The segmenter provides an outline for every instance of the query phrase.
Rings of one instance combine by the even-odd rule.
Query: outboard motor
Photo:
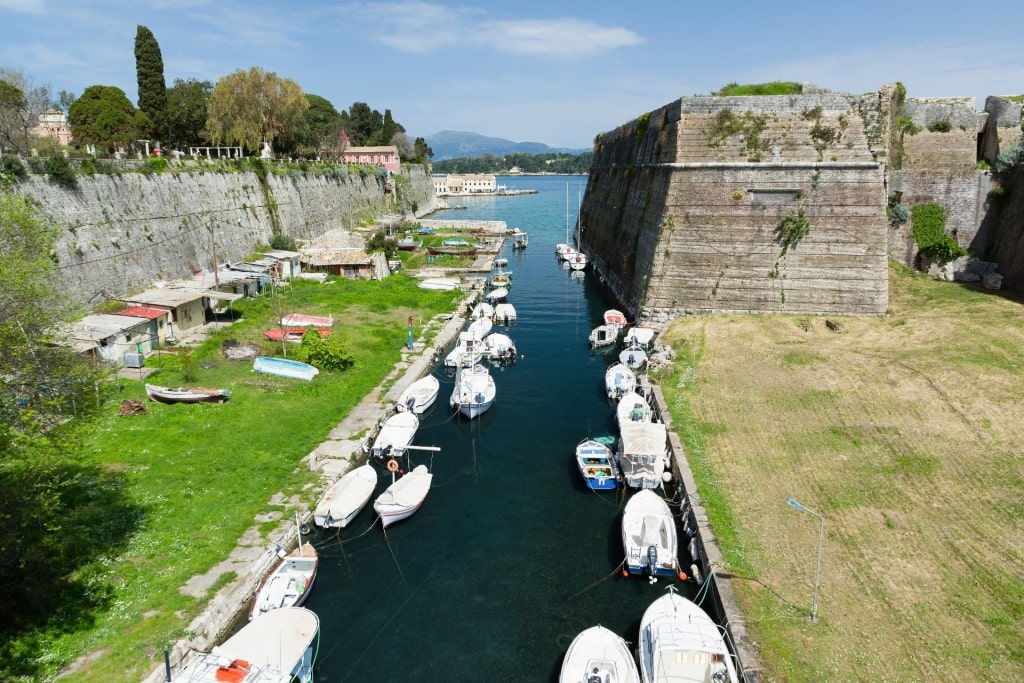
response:
[[[656,571],[658,559],[658,550],[656,546],[652,545],[648,547],[647,552],[648,570],[650,577],[649,581],[652,584],[657,582]]]

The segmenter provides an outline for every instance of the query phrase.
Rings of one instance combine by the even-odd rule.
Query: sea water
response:
[[[439,447],[440,452],[414,452],[412,464],[427,463],[434,474],[433,485],[420,511],[383,531],[370,505],[341,533],[314,536],[321,558],[320,572],[306,605],[321,617],[317,680],[321,683],[376,681],[557,681],[565,649],[581,630],[600,623],[635,645],[642,611],[671,584],[692,596],[693,582],[622,576],[621,514],[627,492],[587,490],[573,460],[575,446],[586,437],[614,433],[613,408],[604,395],[604,370],[617,359],[617,352],[592,353],[587,339],[607,308],[619,308],[589,270],[577,274],[561,266],[553,248],[572,231],[586,179],[580,176],[509,176],[498,180],[512,189],[536,189],[536,194],[458,198],[467,208],[432,214],[431,219],[501,220],[530,234],[526,250],[513,250],[509,239],[501,252],[513,274],[508,301],[515,306],[519,321],[507,330],[521,355],[514,365],[491,369],[498,389],[493,408],[472,422],[448,409],[453,377],[437,367],[441,390],[434,408],[422,418],[414,445]],[[391,479],[382,466],[379,492]]]

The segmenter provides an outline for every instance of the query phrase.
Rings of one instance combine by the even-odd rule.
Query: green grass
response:
[[[225,404],[167,405],[147,402],[145,414],[120,417],[117,412],[122,399],[145,399],[143,381],[122,379],[100,417],[85,429],[79,445],[84,470],[91,473],[88,485],[112,516],[96,514],[93,528],[67,531],[89,535],[106,534],[107,549],[76,569],[69,580],[86,595],[99,596],[84,614],[57,618],[38,630],[19,634],[4,650],[18,655],[0,662],[0,679],[11,681],[51,681],[59,671],[79,657],[100,651],[96,660],[65,677],[64,681],[137,681],[158,665],[163,647],[184,636],[187,625],[213,594],[193,598],[180,590],[192,576],[204,574],[227,557],[246,530],[256,526],[255,516],[276,512],[286,519],[292,512],[270,499],[297,501],[307,510],[316,500],[311,485],[316,478],[303,461],[353,407],[391,372],[407,339],[407,317],[413,315],[417,334],[435,315],[455,309],[460,293],[419,289],[411,278],[396,276],[380,282],[337,280],[324,285],[296,281],[284,294],[289,312],[334,315],[335,329],[357,361],[344,372],[321,372],[311,383],[253,374],[251,361],[229,361],[219,351],[228,339],[259,344],[267,355],[280,351],[280,345],[263,340],[262,331],[275,326],[269,298],[237,302],[244,316],[195,350],[199,370],[194,384],[232,389],[231,399]],[[163,368],[145,381],[177,387],[185,382],[172,351],[146,360]],[[223,576],[214,585],[224,585],[232,576]]]
[[[716,96],[752,96],[785,95],[802,94],[802,84],[795,82],[774,81],[760,84],[747,84],[741,85],[733,83],[727,85],[712,94]]]

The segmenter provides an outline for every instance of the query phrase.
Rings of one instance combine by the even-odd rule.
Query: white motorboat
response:
[[[411,383],[400,395],[395,407],[399,411],[408,411],[420,415],[427,411],[435,402],[439,392],[439,380],[431,375],[427,375]]]
[[[460,334],[458,341],[451,351],[447,354],[444,360],[444,364],[446,368],[453,369],[477,364],[483,359],[483,346],[480,339],[476,338],[473,333],[465,331]]]
[[[499,287],[488,292],[485,296],[486,299],[493,302],[498,302],[508,297],[510,291],[505,287]]]
[[[640,347],[635,337],[631,343],[622,350],[619,354],[619,361],[634,370],[641,370],[647,365],[647,354],[645,350]]]
[[[496,394],[496,387],[494,381],[487,368],[481,365],[473,365],[459,368],[450,400],[450,406],[469,418],[472,419],[487,411],[493,404]]]
[[[661,576],[679,576],[678,556],[678,534],[675,521],[668,503],[654,489],[641,489],[632,495],[626,503],[623,513],[621,533],[625,558],[625,571],[629,574],[647,574],[652,584]]]
[[[368,502],[378,484],[378,474],[373,465],[368,463],[347,472],[327,489],[315,508],[313,520],[316,525],[323,528],[344,528],[355,518]]]
[[[480,317],[474,319],[466,329],[464,333],[470,334],[471,338],[477,341],[481,340],[491,331],[493,324],[491,317]]]
[[[385,528],[393,523],[407,518],[413,514],[420,508],[428,493],[432,482],[432,474],[425,465],[418,465],[411,471],[396,478],[398,466],[396,460],[390,460],[387,467],[392,473],[392,484],[378,496],[374,503],[374,509],[380,517],[382,524]]]
[[[495,312],[495,306],[490,303],[485,301],[480,301],[473,308],[470,315],[471,319],[484,318],[493,319]]]
[[[319,619],[315,613],[303,607],[286,607],[269,612],[251,621],[220,645],[208,652],[194,653],[169,680],[171,683],[313,683],[314,646],[319,630]]]
[[[602,324],[594,328],[590,333],[588,339],[590,346],[595,349],[609,347],[615,345],[618,339],[619,328],[613,325]]]
[[[655,600],[646,610],[641,620],[638,650],[639,667],[644,683],[677,683],[682,682],[739,683],[737,667],[729,650],[722,630],[700,606],[677,594],[673,586],[669,586],[668,592]]]
[[[619,469],[611,451],[607,445],[590,437],[581,441],[575,449],[575,457],[577,465],[587,487],[592,490],[613,490],[617,488],[619,483]]]
[[[495,267],[502,268],[508,265],[508,259],[504,257],[499,257],[494,259],[493,264]]]
[[[620,424],[620,437],[617,447],[616,455],[623,478],[629,487],[638,489],[657,488],[669,475],[666,469],[668,459],[667,448],[667,432],[664,424],[645,422],[626,422]]]
[[[617,327],[621,330],[628,324],[626,317],[622,312],[616,309],[609,309],[604,312],[603,316],[604,324],[609,325],[613,325]]]
[[[405,454],[408,446],[412,443],[419,426],[419,419],[415,413],[409,411],[395,412],[384,421],[371,447],[371,455],[380,459],[399,457]]]
[[[508,325],[516,322],[517,318],[516,308],[510,303],[505,302],[503,303],[498,303],[494,308],[494,312],[493,319],[498,323]]]
[[[497,332],[492,332],[484,338],[481,344],[483,351],[483,356],[490,361],[500,363],[510,363],[516,360],[517,352],[516,347],[513,341],[508,335]]]
[[[570,644],[562,663],[559,683],[641,683],[636,661],[625,640],[605,627],[598,625],[586,629],[578,634]]]
[[[636,375],[631,369],[620,363],[615,363],[607,367],[605,374],[605,379],[606,393],[609,399],[617,401],[626,393],[630,391],[634,391],[636,386]]]
[[[653,328],[644,326],[640,326],[630,328],[625,335],[624,346],[628,347],[634,344],[645,351],[651,348],[656,331]]]
[[[648,423],[653,422],[653,411],[647,400],[632,387],[622,394],[616,406],[616,422],[621,427],[625,422],[640,423]]]
[[[257,588],[250,609],[249,618],[253,619],[266,614],[271,611],[289,607],[297,607],[303,604],[316,577],[319,561],[318,553],[312,545],[303,543],[300,534],[298,547],[288,552],[277,546],[278,560]]]

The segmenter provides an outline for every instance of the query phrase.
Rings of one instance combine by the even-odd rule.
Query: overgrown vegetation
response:
[[[768,115],[749,111],[738,114],[731,109],[723,108],[710,117],[710,125],[706,132],[708,139],[708,147],[713,148],[719,147],[729,138],[739,134],[743,136],[742,152],[746,157],[748,161],[755,162],[762,160],[762,154],[770,148],[772,140],[761,137],[768,125]]]
[[[778,223],[775,231],[776,237],[776,241],[783,247],[780,256],[784,256],[788,252],[789,248],[796,245],[801,240],[809,234],[810,228],[810,224],[802,207],[796,211],[786,214]]]
[[[802,94],[802,84],[794,82],[774,81],[769,83],[740,85],[734,82],[726,85],[711,94],[714,96],[754,96]]]
[[[947,262],[967,253],[964,249],[959,246],[953,237],[946,232],[945,211],[941,205],[933,203],[915,205],[911,210],[913,221],[912,233],[921,255],[943,262]]]

